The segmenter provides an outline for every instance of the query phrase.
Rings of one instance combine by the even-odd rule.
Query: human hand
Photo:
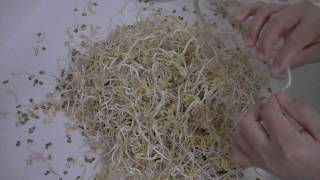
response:
[[[283,93],[271,97],[268,102],[262,105],[257,105],[251,108],[244,118],[240,122],[233,134],[232,143],[232,151],[234,161],[244,167],[251,166],[259,167],[283,179],[293,180],[294,179],[314,180],[319,179],[320,165],[320,114],[311,107],[296,100]],[[303,127],[303,131],[299,131],[293,127],[283,114],[282,109],[297,121]]]
[[[305,0],[295,4],[284,4],[274,3],[268,4],[261,2],[257,2],[246,9],[240,14],[233,19],[240,24],[252,17],[245,40],[248,47],[253,47],[257,46],[257,54],[259,59],[265,61],[270,58],[272,46],[277,43],[282,36],[284,39],[284,43],[274,60],[271,71],[272,75],[277,76],[285,72],[289,68],[294,68],[306,64],[312,63],[320,59],[320,8],[309,1]]]

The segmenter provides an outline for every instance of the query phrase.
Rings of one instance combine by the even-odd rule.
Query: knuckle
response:
[[[288,44],[290,44],[290,47],[295,48],[300,46],[303,45],[303,38],[302,36],[298,37],[299,36],[293,36],[295,37],[291,37],[287,39]]]
[[[285,160],[287,160],[287,161],[292,163],[296,163],[300,162],[304,155],[303,151],[304,150],[298,147],[296,147],[294,148],[286,148],[286,152],[284,154]]]

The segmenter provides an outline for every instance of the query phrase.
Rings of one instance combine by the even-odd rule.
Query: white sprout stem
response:
[[[292,83],[292,74],[290,68],[288,68],[287,73],[288,77],[288,81],[286,85],[285,84],[285,88],[284,86],[282,90],[281,91],[281,92],[285,92],[286,91],[291,87]]]
[[[185,52],[186,54],[187,49],[191,43],[192,41],[196,41],[198,39],[194,38],[191,38],[187,43],[181,55],[185,55]]]

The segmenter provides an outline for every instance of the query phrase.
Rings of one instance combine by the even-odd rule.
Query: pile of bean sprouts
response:
[[[210,34],[197,28],[191,29],[180,19],[174,16],[166,16],[155,13],[131,26],[118,26],[114,32],[104,41],[96,41],[88,40],[72,46],[70,65],[69,69],[62,72],[54,94],[56,98],[54,103],[57,111],[63,111],[69,117],[71,122],[81,130],[92,150],[99,156],[102,167],[94,179],[193,179],[237,179],[241,177],[241,169],[232,163],[230,147],[230,134],[236,122],[251,104],[260,98],[260,92],[266,83],[266,76],[254,68],[250,62],[249,57],[238,49],[231,49],[226,47],[218,34]]]

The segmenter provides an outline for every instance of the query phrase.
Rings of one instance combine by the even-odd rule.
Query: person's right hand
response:
[[[283,36],[285,41],[283,46],[275,57],[272,67],[271,72],[275,77],[283,73],[289,68],[294,68],[306,64],[312,63],[320,59],[320,8],[309,1],[303,1],[295,4],[280,4],[278,3],[268,4],[261,2],[256,3],[245,9],[242,13],[235,17],[235,21],[241,23],[252,17],[246,37],[246,43],[248,47],[255,47],[258,43],[257,53],[259,58],[265,61],[270,57],[272,46],[279,41],[279,39]]]
[[[283,93],[272,96],[265,104],[258,104],[252,107],[239,123],[233,134],[232,143],[232,150],[233,160],[241,166],[252,166],[259,167],[285,180],[318,180],[320,171],[320,114],[313,108],[309,105],[303,103]],[[283,111],[290,115],[302,128],[302,130],[295,128],[287,119],[283,114]]]

